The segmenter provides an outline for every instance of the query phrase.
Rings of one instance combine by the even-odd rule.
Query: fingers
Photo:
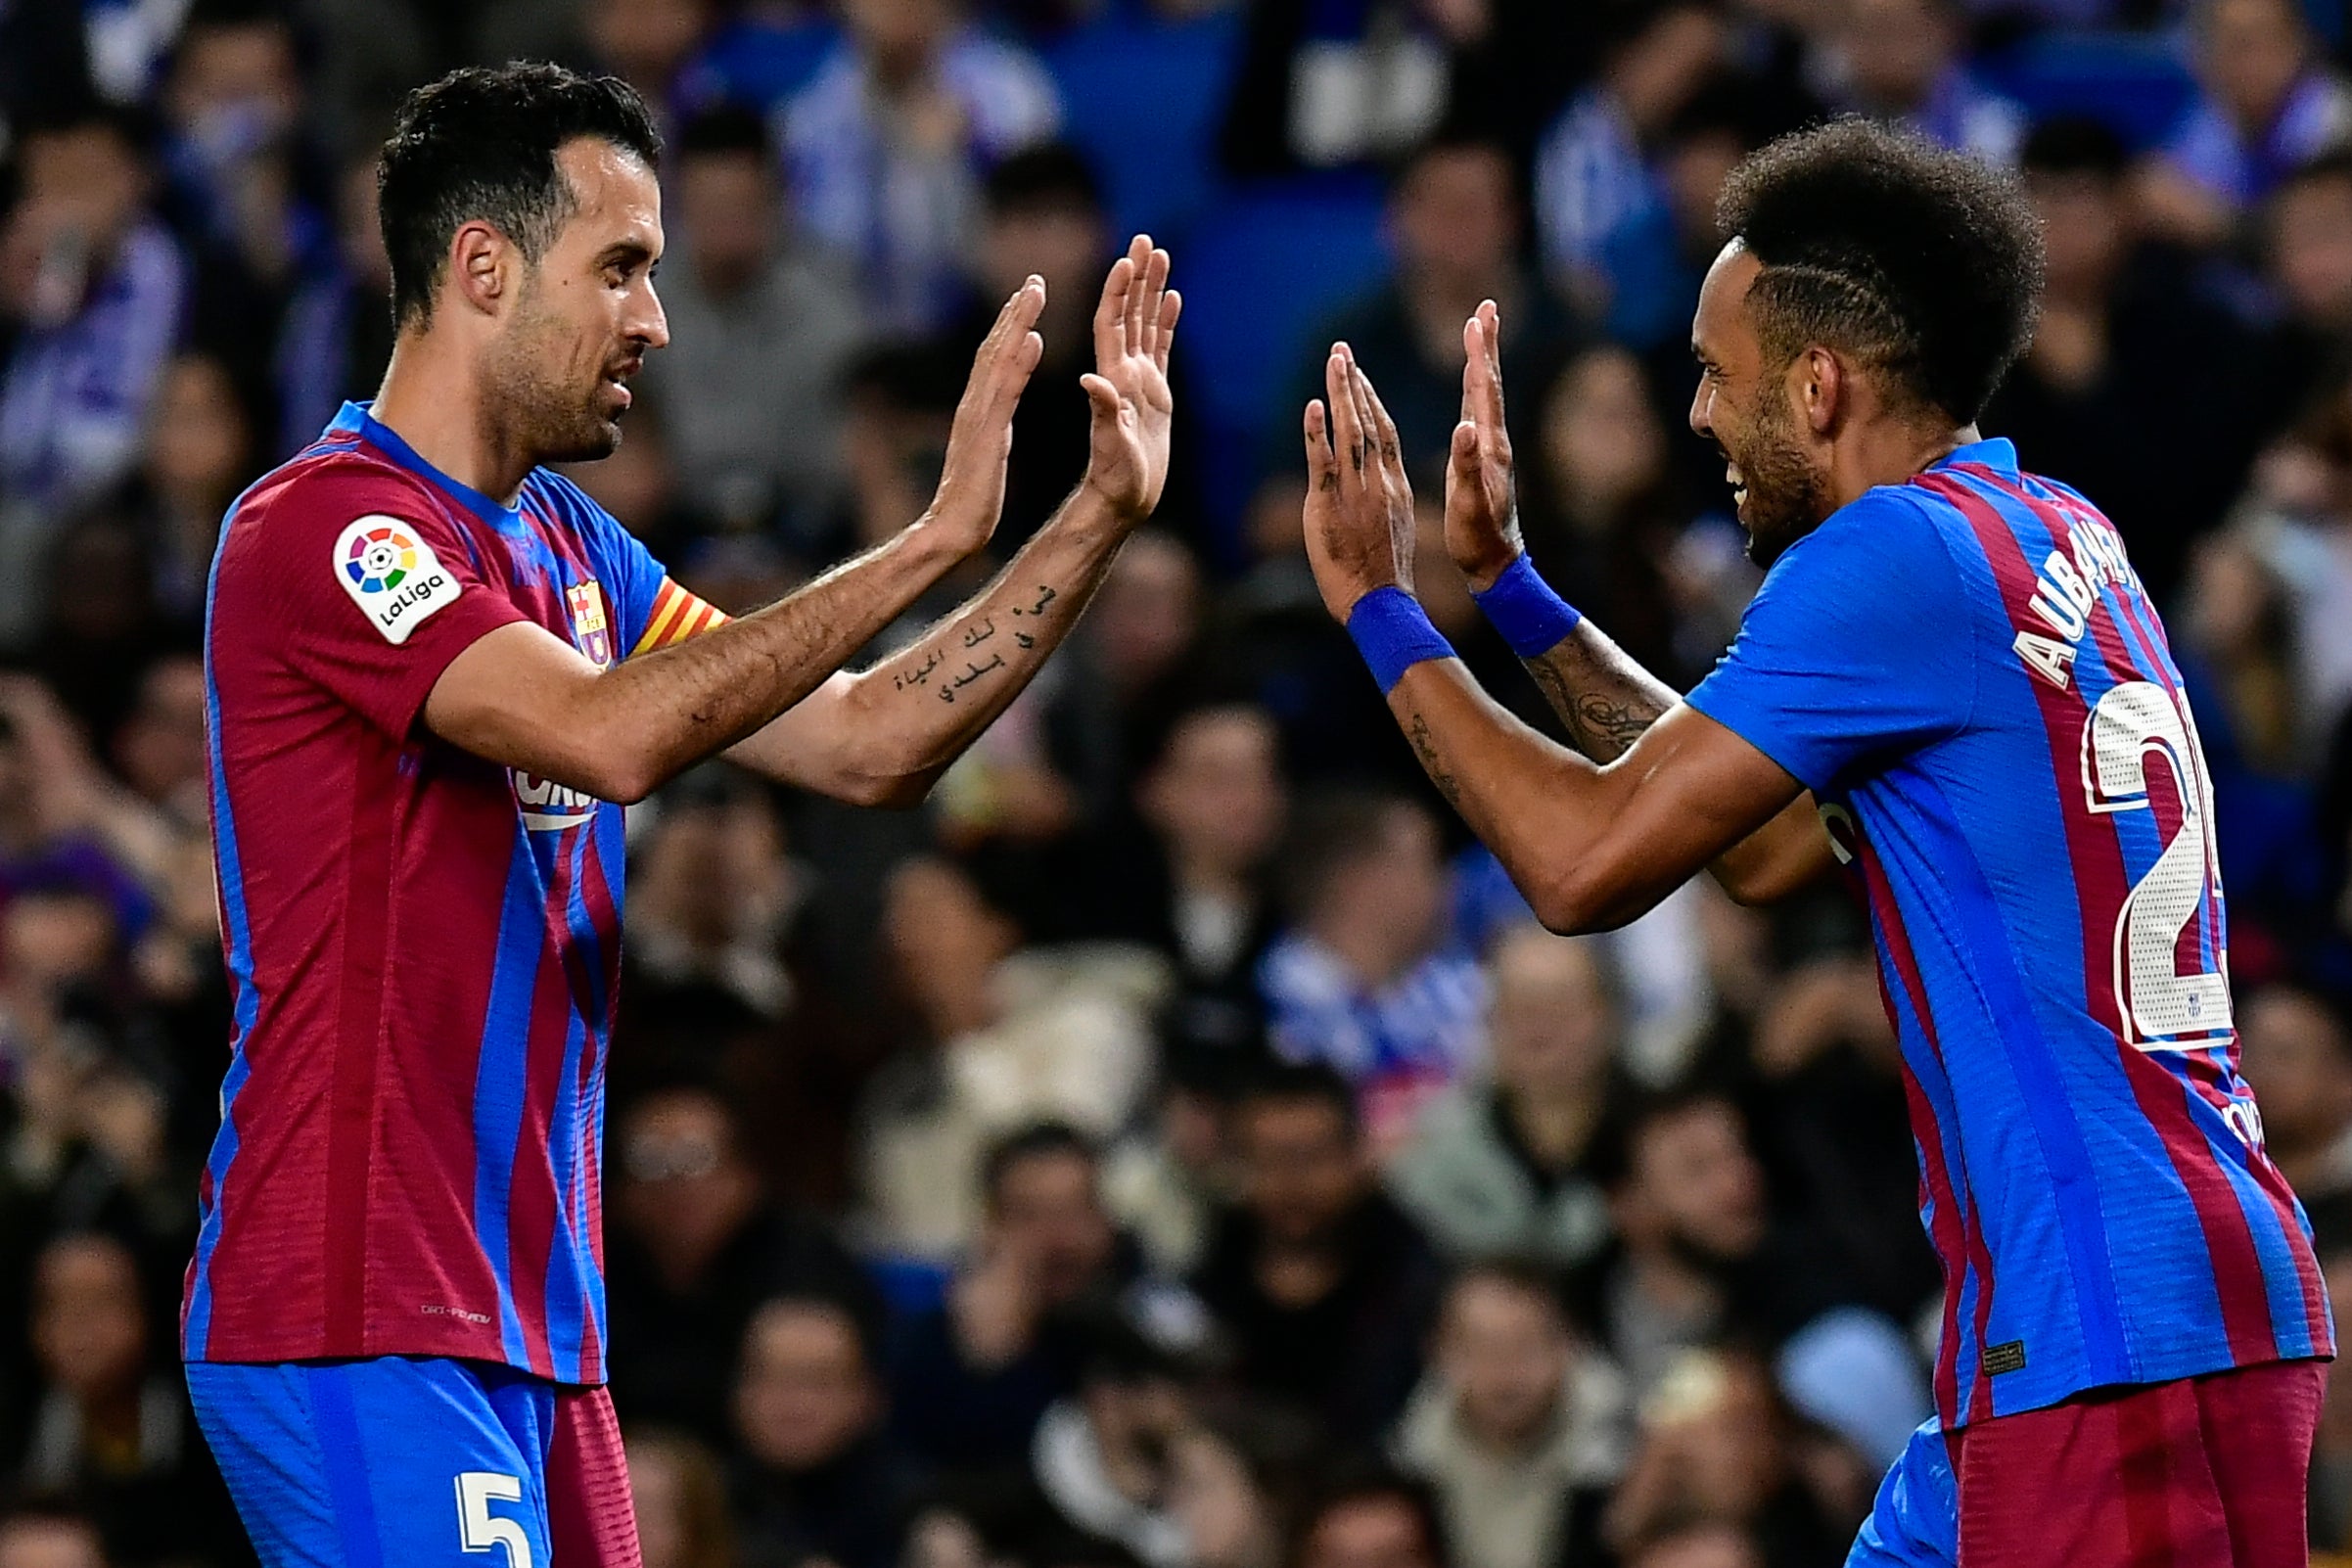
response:
[[[1175,331],[1181,312],[1182,297],[1176,289],[1169,289],[1163,299],[1155,333],[1154,357],[1157,367],[1164,373],[1168,368]]]
[[[1042,278],[1033,274],[1004,305],[976,355],[973,372],[958,406],[956,421],[958,428],[975,416],[992,425],[1008,420],[1042,354],[1042,339],[1034,329],[1044,305],[1045,288]]]
[[[1304,431],[1310,493],[1314,494],[1333,489],[1337,482],[1336,460],[1330,441],[1326,406],[1322,399],[1313,399],[1305,406]]]
[[[1080,383],[1088,399],[1091,412],[1096,419],[1116,422],[1120,415],[1123,404],[1117,389],[1105,378],[1097,374],[1088,373],[1081,376]]]
[[[1368,401],[1378,447],[1384,469],[1392,481],[1403,486],[1406,481],[1400,438],[1394,423],[1370,379],[1359,370],[1356,379]]]
[[[1361,483],[1365,462],[1366,425],[1352,379],[1352,363],[1344,345],[1337,345],[1326,362],[1326,389],[1339,482],[1343,488]]]
[[[1110,268],[1092,322],[1095,356],[1097,365],[1108,365],[1125,352],[1125,327],[1130,295],[1134,290],[1138,276],[1136,262],[1130,254],[1120,257]]]
[[[1127,257],[1136,268],[1140,284],[1129,292],[1125,327],[1125,352],[1131,354],[1144,352],[1144,332],[1147,304],[1152,317],[1156,319],[1159,294],[1165,289],[1168,258],[1154,248],[1148,235],[1137,234],[1130,243]]]
[[[1499,431],[1504,421],[1502,375],[1499,354],[1499,307],[1492,300],[1483,302],[1472,319],[1470,329],[1475,335],[1469,358],[1478,368],[1481,402],[1476,415]]]

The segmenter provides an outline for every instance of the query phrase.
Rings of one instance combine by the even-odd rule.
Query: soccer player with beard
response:
[[[1515,521],[1492,304],[1467,324],[1464,404],[1447,474],[1446,537],[1482,604],[1542,683],[1582,757],[1523,726],[1481,692],[1412,601],[1412,503],[1386,410],[1343,345],[1307,418],[1307,545],[1327,608],[1349,626],[1432,779],[1500,857],[1546,926],[1572,933],[1625,922],[1705,866],[1743,901],[1773,899],[1842,862],[1867,897],[1919,1150],[1923,1219],[1947,1274],[1934,1390],[1958,1491],[1948,1523],[1962,1566],[2152,1563],[2271,1568],[2305,1561],[2304,1480],[2333,1326],[2302,1212],[2262,1143],[2260,1117],[2237,1069],[2210,788],[2179,670],[2115,530],[2083,495],[2029,472],[1974,423],[2033,329],[2042,268],[2039,229],[2009,178],[1897,130],[1848,119],[1774,143],[1733,171],[1719,208],[1726,243],[1703,283],[1692,333],[1701,374],[1689,423],[1721,447],[1763,583],[1717,670],[1680,701],[1542,584],[1526,562]]]
[[[630,1568],[638,1549],[605,1366],[599,1162],[624,875],[623,806],[719,752],[769,777],[863,804],[911,803],[1038,670],[1162,488],[1169,452],[1168,354],[1178,310],[1165,254],[1140,237],[1112,269],[1095,315],[1090,463],[1068,501],[990,586],[900,652],[854,675],[840,667],[992,536],[1001,503],[1014,408],[1039,354],[1040,279],[1011,297],[976,358],[931,506],[900,532],[769,607],[732,622],[670,580],[639,542],[547,463],[597,459],[616,448],[635,368],[668,338],[651,273],[664,248],[650,112],[625,84],[527,65],[458,72],[409,97],[381,158],[380,208],[392,268],[398,344],[377,399],[346,406],[316,442],[241,496],[223,524],[206,628],[211,813],[235,1033],[183,1308],[183,1356],[197,1414],[266,1565],[460,1565],[496,1551],[507,1568]]]

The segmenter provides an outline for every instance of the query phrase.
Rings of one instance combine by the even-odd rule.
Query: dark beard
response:
[[[1785,409],[1768,401],[1769,412],[1760,414],[1751,430],[1748,450],[1731,455],[1746,484],[1750,519],[1744,521],[1748,533],[1746,554],[1760,568],[1769,569],[1781,553],[1822,522],[1826,515],[1822,475],[1810,464],[1794,439],[1793,426]]]
[[[554,349],[554,336],[533,330],[540,325],[526,303],[526,315],[516,323],[491,374],[490,414],[504,424],[504,445],[528,454],[534,465],[592,461],[612,455],[621,442],[618,421],[607,416],[596,406],[604,389],[600,381],[582,392],[560,384],[562,358]]]

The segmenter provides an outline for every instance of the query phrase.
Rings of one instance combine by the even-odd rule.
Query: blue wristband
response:
[[[1550,651],[1580,623],[1583,615],[1559,597],[1536,572],[1524,551],[1499,576],[1491,588],[1471,595],[1495,628],[1521,659],[1535,659]]]
[[[1384,695],[1391,691],[1410,666],[1424,661],[1455,658],[1453,647],[1433,627],[1420,604],[1397,586],[1383,586],[1361,596],[1351,611],[1346,628]]]

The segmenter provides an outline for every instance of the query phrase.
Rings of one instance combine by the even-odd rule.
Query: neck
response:
[[[1208,855],[1179,853],[1173,857],[1173,878],[1180,892],[1210,896],[1240,903],[1252,902],[1247,874],[1226,865]]]
[[[1528,1150],[1548,1169],[1561,1170],[1571,1165],[1584,1151],[1599,1120],[1600,1098],[1580,1085],[1547,1094],[1506,1093],[1503,1102],[1506,1115]]]
[[[1832,510],[1843,507],[1878,485],[1903,484],[1960,446],[1982,438],[1975,424],[1958,428],[1881,421],[1858,427],[1832,450],[1829,473]]]
[[[485,495],[510,504],[537,459],[519,447],[489,413],[487,396],[475,364],[448,342],[413,330],[399,336],[371,416],[398,436],[427,462],[446,476]]]

